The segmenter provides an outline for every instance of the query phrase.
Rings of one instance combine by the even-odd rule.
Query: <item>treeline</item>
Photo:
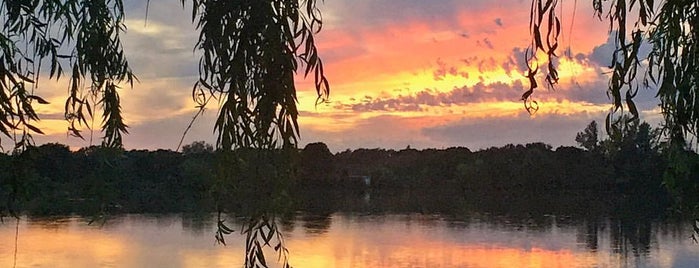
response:
[[[74,212],[92,215],[109,210],[122,210],[126,212],[165,212],[192,209],[198,206],[211,206],[208,192],[213,182],[207,180],[207,176],[192,176],[191,171],[192,162],[204,162],[207,155],[200,155],[196,159],[188,160],[180,153],[165,150],[151,151],[140,150],[124,151],[118,149],[98,147],[83,148],[72,153],[67,146],[59,144],[46,144],[36,147],[30,148],[18,155],[2,155],[0,159],[2,173],[2,200],[8,200],[4,211],[20,210],[34,214],[64,214]]]
[[[320,185],[332,185],[348,180],[370,177],[372,187],[379,189],[406,189],[417,190],[427,188],[457,188],[463,191],[477,190],[524,191],[531,193],[564,189],[615,189],[630,191],[662,192],[662,179],[666,165],[661,146],[657,141],[658,130],[652,130],[647,123],[625,129],[625,133],[616,139],[597,140],[596,122],[592,122],[577,138],[586,149],[565,146],[554,149],[549,145],[542,143],[534,143],[523,145],[509,145],[472,152],[468,148],[458,147],[440,150],[434,149],[418,150],[407,148],[403,150],[368,149],[349,150],[332,155],[322,143],[309,144],[302,152],[307,160],[317,159],[321,161],[301,161],[308,164],[312,175],[308,177],[308,183]]]
[[[213,211],[220,209],[231,211],[245,211],[253,207],[267,207],[277,210],[297,210],[309,206],[322,206],[328,191],[341,195],[360,196],[370,192],[376,200],[397,200],[385,196],[400,196],[406,202],[413,202],[417,209],[424,209],[425,204],[433,204],[433,209],[457,205],[454,200],[490,200],[553,194],[596,196],[601,193],[622,196],[641,196],[658,204],[664,204],[668,194],[663,185],[663,175],[667,167],[661,144],[657,142],[657,132],[644,123],[626,129],[617,137],[598,141],[595,122],[575,138],[585,149],[570,147],[553,148],[542,143],[496,147],[474,152],[464,147],[418,150],[407,148],[403,150],[359,149],[332,154],[324,143],[313,143],[300,150],[218,152],[203,142],[196,142],[184,147],[182,153],[166,150],[153,151],[90,147],[71,152],[64,144],[47,144],[30,148],[17,155],[0,155],[0,200],[5,200],[0,211],[22,211],[36,214],[97,213],[101,211],[148,212]],[[688,157],[696,158],[696,154],[687,151]]]

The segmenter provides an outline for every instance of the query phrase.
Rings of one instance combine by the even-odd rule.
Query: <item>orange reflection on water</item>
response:
[[[187,268],[208,267],[242,267],[244,255],[242,250],[220,250],[215,254],[212,255],[211,252],[202,250],[188,250],[180,252],[181,260],[181,267]]]
[[[532,268],[595,267],[614,267],[618,260],[607,254],[588,251],[584,249],[576,250],[575,245],[554,237],[525,237],[512,233],[477,227],[465,229],[449,228],[442,222],[409,217],[390,217],[373,219],[332,218],[333,225],[319,233],[302,233],[298,231],[290,234],[288,246],[292,253],[291,264],[296,267],[318,268],[325,267],[350,267],[363,268],[386,267],[459,267],[507,268],[514,267]]]
[[[657,233],[657,247],[646,256],[626,258],[606,246],[612,241],[604,240],[611,234],[603,231],[599,234],[601,247],[592,251],[577,242],[578,230],[574,227],[554,227],[547,229],[507,228],[498,223],[473,221],[467,224],[442,220],[438,217],[418,215],[396,215],[368,216],[338,215],[295,220],[284,229],[291,265],[298,268],[339,267],[373,268],[378,267],[522,267],[526,268],[551,267],[631,267],[635,264],[645,267],[695,267],[698,262],[696,245],[684,240],[686,236]],[[77,268],[90,267],[242,267],[245,237],[238,233],[227,237],[228,247],[214,245],[211,226],[189,230],[178,217],[150,217],[125,215],[103,226],[88,226],[84,221],[73,219],[48,221],[22,220],[19,230],[17,267],[73,267]],[[13,267],[15,227],[11,220],[0,225],[0,267]],[[270,267],[280,267],[274,263],[278,254],[269,249],[265,254]]]
[[[71,226],[53,226],[37,224],[28,225],[20,224],[17,245],[17,267],[83,267],[112,265],[114,261],[129,259],[129,244],[123,238],[110,236],[92,228],[86,228],[79,231],[72,230]],[[12,267],[14,250],[15,229],[5,225],[0,230],[0,237],[2,245],[0,249],[0,267]]]
[[[573,252],[569,250],[560,250],[556,251],[537,248],[533,248],[529,250],[514,248],[467,248],[462,251],[457,264],[470,267],[567,267],[598,267],[600,264],[593,254],[585,252]]]
[[[301,267],[317,268],[324,267],[436,267],[474,267],[495,268],[499,267],[508,268],[512,267],[545,268],[568,267],[605,267],[610,264],[598,258],[594,253],[586,252],[575,252],[568,250],[550,250],[539,248],[526,249],[505,247],[493,247],[474,245],[463,245],[447,244],[425,241],[419,241],[388,250],[377,247],[368,247],[358,248],[350,246],[358,242],[341,241],[337,240],[333,242],[323,240],[314,241],[301,245],[294,245],[292,264]]]
[[[71,218],[65,219],[26,222],[23,218],[18,226],[16,268],[33,267],[70,268],[105,267],[178,267],[187,268],[210,267],[242,267],[243,254],[242,239],[230,236],[228,247],[214,245],[212,237],[183,232],[181,225],[172,225],[152,226],[144,223],[142,219],[129,219],[106,226],[90,225],[81,220]],[[11,220],[0,225],[0,267],[14,267],[15,235],[15,221]]]

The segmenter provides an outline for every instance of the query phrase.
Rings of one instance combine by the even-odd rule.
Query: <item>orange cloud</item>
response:
[[[486,118],[529,118],[518,99],[527,86],[523,76],[523,52],[530,42],[528,31],[529,1],[470,1],[444,0],[437,4],[427,1],[330,1],[321,5],[325,20],[323,30],[315,39],[332,89],[330,103],[316,106],[316,95],[312,79],[304,79],[300,72],[297,77],[301,130],[309,138],[340,140],[348,137],[334,137],[344,133],[377,132],[389,117],[397,122],[390,124],[403,141],[413,139],[435,147],[448,143],[423,136],[421,129],[468,120],[482,120]],[[141,80],[134,88],[121,90],[124,112],[131,134],[125,138],[127,148],[138,147],[175,147],[178,139],[171,133],[181,133],[195,112],[190,89],[197,76],[197,52],[191,52],[198,36],[190,22],[180,18],[191,14],[177,3],[164,4],[150,14],[145,28],[144,2],[129,7],[129,31],[124,36],[124,46],[132,66]],[[593,17],[590,5],[578,5],[573,21],[573,5],[566,2],[561,11],[563,22],[559,67],[561,82],[554,92],[541,87],[534,95],[541,108],[536,116],[559,115],[580,118],[608,110],[608,100],[605,94],[606,78],[601,69],[588,58],[595,47],[607,41],[607,24]],[[67,125],[60,120],[67,90],[66,79],[58,83],[43,79],[37,92],[52,103],[37,108],[43,119],[39,124],[48,135],[36,139],[43,141],[68,141],[75,146],[86,142],[64,139]],[[213,140],[212,128],[217,104],[213,103],[199,125],[204,130],[193,130],[197,139]],[[384,147],[400,143],[386,136]],[[376,142],[357,139],[353,147]],[[572,55],[565,54],[563,49],[571,47]],[[164,136],[173,136],[171,141],[162,141]]]

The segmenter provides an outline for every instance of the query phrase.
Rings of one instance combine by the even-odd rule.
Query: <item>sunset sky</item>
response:
[[[331,85],[331,102],[315,106],[316,95],[310,79],[297,78],[300,111],[301,145],[318,141],[325,142],[333,152],[359,148],[444,148],[462,145],[474,150],[513,143],[544,142],[554,146],[575,145],[574,136],[592,120],[602,123],[611,105],[606,93],[607,71],[613,44],[608,38],[607,23],[594,18],[589,1],[579,2],[573,22],[573,1],[563,1],[563,27],[562,46],[571,50],[560,58],[560,84],[555,91],[542,88],[533,95],[541,107],[534,116],[527,114],[519,98],[525,89],[523,54],[528,44],[529,0],[477,1],[455,0],[326,0],[321,6],[325,26],[316,41]],[[128,59],[141,82],[121,91],[122,103],[130,134],[123,140],[127,149],[175,149],[185,128],[196,111],[191,96],[191,89],[198,76],[198,55],[193,50],[198,35],[191,23],[191,7],[182,8],[178,0],[152,0],[147,22],[145,18],[145,0],[126,0],[127,30],[123,40]],[[38,108],[46,135],[34,137],[37,143],[58,142],[77,148],[90,145],[88,130],[85,141],[67,136],[67,124],[62,120],[68,80],[56,82],[44,78],[36,92],[52,103]],[[185,144],[199,139],[214,144],[213,121],[218,108],[215,102],[196,123],[185,140]],[[653,90],[641,90],[637,99],[644,120],[657,124],[660,118]],[[102,134],[95,131],[93,144],[98,144]]]

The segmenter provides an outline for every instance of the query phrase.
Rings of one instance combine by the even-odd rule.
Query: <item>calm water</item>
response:
[[[691,223],[637,223],[623,224],[607,219],[594,222],[581,221],[546,215],[543,221],[522,220],[518,221],[484,215],[472,215],[460,218],[422,215],[417,214],[372,216],[336,213],[323,216],[301,215],[282,225],[291,254],[290,261],[294,267],[557,267],[699,267],[699,246],[692,241]],[[228,246],[215,245],[214,238],[215,221],[211,218],[191,217],[176,215],[128,215],[116,217],[102,225],[88,225],[82,218],[20,219],[18,231],[16,267],[242,267],[243,237],[234,235],[228,237]],[[13,267],[15,247],[15,220],[6,218],[0,226],[0,267]]]

